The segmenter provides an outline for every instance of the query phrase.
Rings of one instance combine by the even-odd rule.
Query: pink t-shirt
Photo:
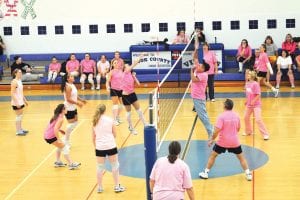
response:
[[[186,35],[183,36],[183,37],[179,35],[178,34],[174,40],[174,43],[177,44],[188,44],[189,40],[189,37]]]
[[[150,179],[155,181],[153,192],[153,200],[162,200],[160,199],[169,200],[177,200],[184,199],[184,195],[185,189],[191,188],[193,186],[190,171],[188,166],[185,162],[178,158],[172,165],[169,161],[167,157],[162,157],[157,160],[153,166],[152,171],[150,175]]]
[[[296,49],[296,42],[283,42],[282,45],[282,49],[285,50],[286,50],[290,53],[294,53]]]
[[[75,61],[69,60],[66,65],[66,69],[70,72],[72,72],[76,70],[77,69],[79,69],[80,64],[78,60],[73,60]]]
[[[269,59],[267,53],[263,52],[261,52],[259,56],[258,63],[258,70],[262,72],[267,72],[268,68],[267,67],[267,63],[269,63]]]
[[[17,86],[14,94],[13,94],[16,98],[16,100],[17,102],[14,101],[12,97],[11,99],[11,105],[14,106],[20,106],[24,105],[24,100],[23,89],[23,85],[21,80],[19,80],[15,79],[17,83]]]
[[[93,127],[93,131],[94,131],[96,137],[95,141],[97,150],[107,150],[112,149],[117,147],[116,144],[114,136],[112,132],[113,123],[113,119],[107,116],[103,115],[102,115],[99,120],[95,127]]]
[[[122,85],[123,75],[123,71],[119,69],[113,69],[111,72],[111,81],[110,79],[111,88],[117,90],[122,90],[122,87],[123,83]]]
[[[217,59],[215,53],[212,51],[207,51],[209,52],[204,52],[204,57],[202,58],[206,61],[205,62],[209,64],[210,68],[207,72],[210,76],[210,74],[214,74],[215,72],[215,64],[217,63]]]
[[[82,72],[87,73],[93,73],[94,71],[94,67],[95,69],[96,64],[94,60],[84,60],[86,59],[82,60],[80,63],[81,68],[82,66]]]
[[[134,92],[134,79],[132,73],[129,71],[125,71],[123,74],[122,87],[122,91],[128,94],[130,94]]]
[[[50,63],[49,66],[49,71],[59,71],[61,67],[61,64],[59,63]]]
[[[259,107],[261,106],[261,100],[259,97],[257,100],[254,104],[255,105],[250,105],[251,102],[256,96],[261,94],[261,91],[259,83],[255,81],[248,81],[246,84],[246,106],[250,108]]]
[[[57,119],[48,124],[48,125],[44,133],[44,138],[47,139],[51,139],[55,137],[56,137],[54,131],[55,126],[58,120],[58,119],[62,119],[63,117],[62,113]]]
[[[257,57],[256,56],[253,68],[256,70],[258,69],[259,65],[259,58]]]
[[[193,99],[197,99],[204,100],[206,99],[205,92],[205,91],[207,84],[208,74],[205,72],[201,72],[203,73],[196,73],[197,78],[198,76],[199,81],[193,82],[192,80],[191,89],[191,96]]]
[[[250,46],[249,45],[245,48],[244,48],[240,45],[238,49],[237,57],[238,56],[240,56],[244,58],[248,58],[248,57],[252,56],[252,51]]]
[[[238,137],[238,132],[240,128],[240,119],[238,115],[239,114],[237,114],[231,110],[230,111],[228,110],[219,115],[217,122],[215,126],[216,127],[220,130],[218,139],[216,143],[220,146],[223,147],[228,148],[232,148],[240,146],[240,143]]]

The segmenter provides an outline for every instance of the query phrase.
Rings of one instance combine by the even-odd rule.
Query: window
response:
[[[177,22],[177,31],[184,30],[186,30],[186,26],[185,22]]]
[[[258,29],[258,20],[249,20],[249,29]]]
[[[149,32],[150,30],[150,23],[143,23],[142,22],[141,27],[142,32]]]
[[[195,22],[194,27],[194,29],[199,28],[197,29],[202,29],[203,31],[204,26],[203,22]]]
[[[72,34],[81,34],[81,26],[79,25],[72,25]]]
[[[159,23],[159,32],[168,32],[168,23]]]
[[[47,31],[46,26],[38,26],[38,35],[46,35],[47,33]]]
[[[230,22],[231,28],[231,30],[239,30],[240,28],[240,21],[232,21]]]
[[[133,25],[131,24],[124,24],[124,33],[132,33],[133,31]]]
[[[115,24],[107,24],[107,33],[115,33]]]
[[[267,28],[270,29],[276,29],[277,25],[276,19],[270,19],[268,20],[267,21]]]
[[[98,32],[98,25],[92,24],[94,25],[89,25],[89,33],[92,34],[97,34]]]
[[[62,25],[59,25],[55,26],[55,34],[64,34],[64,27]]]
[[[29,35],[29,26],[21,26],[21,35]]]
[[[12,27],[3,27],[3,31],[5,36],[12,35]]]
[[[213,21],[212,25],[212,29],[215,30],[221,30],[222,29],[222,25],[221,21]]]
[[[286,19],[286,28],[295,28],[295,19]]]

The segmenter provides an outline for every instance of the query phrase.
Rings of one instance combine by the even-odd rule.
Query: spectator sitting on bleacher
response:
[[[70,60],[68,62],[67,60],[66,67],[66,72],[74,77],[80,76],[79,75],[79,69],[80,65],[79,61],[76,58],[75,54],[73,52],[70,56]]]
[[[265,38],[264,45],[265,43],[267,50],[266,48],[266,52],[268,56],[270,63],[272,67],[272,68],[276,65],[276,61],[278,56],[278,49],[276,45],[273,41],[272,37],[269,35]],[[270,78],[270,74],[269,69],[267,73],[266,81],[269,82]]]
[[[3,55],[4,49],[6,48],[1,36],[0,37],[0,55]]]
[[[179,30],[176,37],[173,42],[173,44],[188,44],[189,42],[189,37],[185,34],[185,30]]]
[[[276,77],[276,89],[279,89],[280,85],[281,78],[283,75],[289,77],[290,85],[291,83],[291,88],[293,89],[295,88],[294,79],[293,71],[292,66],[292,60],[287,50],[282,50],[282,55],[278,57],[277,61],[277,65],[278,69]]]
[[[106,82],[106,76],[109,71],[110,67],[110,65],[105,55],[101,55],[101,57],[99,61],[97,63],[97,71],[98,73],[96,77],[97,82],[97,86],[96,89],[99,90],[100,90],[100,84],[102,79],[105,84]]]
[[[93,90],[95,89],[94,84],[94,78],[96,75],[96,64],[94,60],[90,59],[90,55],[91,54],[87,53],[85,54],[85,58],[80,62],[81,70],[80,69],[81,73],[80,81],[81,85],[81,90],[83,90],[85,89],[84,85],[85,83],[85,81],[88,77],[88,81],[91,85],[91,90]]]
[[[22,58],[19,56],[15,56],[14,59],[15,60],[13,64],[11,66],[11,75],[15,69],[19,69],[23,72],[22,79],[23,82],[30,81],[35,81],[39,80],[40,77],[43,77],[43,74],[33,74],[33,69],[29,64],[22,62]]]
[[[296,56],[295,60],[297,67],[297,68],[300,73],[300,54]],[[300,42],[298,42],[298,51],[300,51]]]
[[[291,34],[287,34],[285,40],[282,44],[282,50],[287,50],[293,61],[294,61],[295,57],[296,43],[297,42],[294,42]]]
[[[242,73],[243,69],[244,66],[246,69],[249,68],[250,64],[250,62],[249,62],[252,55],[252,51],[250,45],[249,45],[247,40],[245,39],[244,38],[241,42],[240,46],[238,47],[238,51],[236,56],[239,64],[239,73]]]
[[[51,63],[49,65],[48,78],[47,82],[51,82],[54,83],[56,78],[59,73],[61,68],[61,64],[58,62],[56,57],[54,55],[51,60]]]

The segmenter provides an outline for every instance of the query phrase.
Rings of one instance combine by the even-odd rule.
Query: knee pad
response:
[[[101,172],[105,170],[105,165],[103,164],[97,163],[97,172]]]
[[[126,117],[129,118],[131,117],[131,112],[129,111],[130,112],[126,112]]]
[[[93,84],[94,82],[93,78],[91,77],[89,77],[88,80],[90,84]]]
[[[56,150],[57,152],[61,152],[62,150],[62,148],[57,148]]]
[[[119,104],[118,107],[118,109],[123,109],[124,106],[121,104]]]
[[[101,80],[101,76],[99,75],[97,75],[96,78],[97,81],[100,81]]]
[[[117,105],[113,105],[112,108],[114,110],[116,110],[120,107]]]
[[[81,76],[80,79],[80,83],[84,83],[84,82],[86,78],[83,76]]]
[[[119,163],[117,160],[116,162],[112,162],[111,165],[113,171],[115,171],[119,169]]]
[[[73,131],[78,124],[77,120],[76,122],[70,123],[67,125],[67,129],[69,132]]]
[[[68,155],[70,151],[70,147],[67,145],[65,145],[62,149],[62,151],[64,155]]]
[[[23,115],[17,115],[16,118],[17,123],[18,122],[22,121],[22,119]]]

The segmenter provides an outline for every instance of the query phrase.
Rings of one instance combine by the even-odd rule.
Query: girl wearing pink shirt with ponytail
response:
[[[122,101],[125,107],[127,114],[126,112],[127,119],[129,126],[129,130],[132,134],[136,135],[137,133],[133,126],[131,118],[131,105],[133,106],[138,114],[139,118],[145,126],[146,122],[144,118],[142,110],[140,109],[140,105],[137,98],[136,94],[134,91],[134,85],[135,81],[138,85],[140,84],[134,73],[132,70],[139,62],[143,55],[142,53],[137,60],[131,65],[125,64],[125,65],[122,82]]]
[[[253,134],[253,129],[251,123],[251,116],[253,112],[254,114],[255,120],[260,132],[263,136],[264,141],[269,139],[269,134],[262,119],[261,114],[261,91],[259,83],[257,81],[256,72],[252,71],[251,70],[248,74],[248,80],[249,80],[246,85],[246,101],[245,106],[246,104],[246,109],[244,117],[245,125],[245,131],[244,136],[251,135]]]

